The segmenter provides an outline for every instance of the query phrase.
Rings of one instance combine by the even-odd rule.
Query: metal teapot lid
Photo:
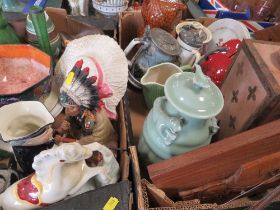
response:
[[[150,32],[150,36],[153,42],[160,50],[169,55],[176,56],[177,56],[181,53],[181,49],[179,44],[175,38],[170,34],[164,30],[159,28],[152,28]]]
[[[196,73],[187,72],[179,73],[175,74],[168,78],[166,82],[164,90],[166,96],[168,100],[178,111],[191,117],[202,119],[207,119],[216,116],[222,109],[224,105],[224,101],[223,96],[221,92],[217,86],[208,77],[203,74],[200,66],[196,65]]]

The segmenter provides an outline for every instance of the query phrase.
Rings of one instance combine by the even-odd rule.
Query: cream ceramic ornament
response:
[[[34,136],[34,133],[38,133],[47,126],[54,122],[54,118],[52,116],[41,102],[37,101],[21,101],[19,102],[13,103],[0,108],[0,139],[6,142],[11,142],[13,145],[13,141],[26,139],[32,135]]]
[[[94,176],[94,182],[99,186],[103,186],[117,182],[119,175],[119,166],[112,152],[106,147],[96,142],[91,144],[83,146],[77,143],[67,143],[42,152],[34,158],[32,166],[35,170],[35,174],[33,174],[20,180],[8,188],[5,192],[0,195],[0,206],[5,210],[24,210],[37,209],[48,205],[63,199],[67,196],[75,195],[94,187],[92,183],[89,180]]]
[[[84,16],[88,16],[88,11],[89,5],[88,7],[89,1],[90,0],[68,0],[69,4],[71,8],[71,15],[76,16],[80,16],[78,15]]]
[[[108,116],[112,119],[116,119],[117,116],[116,111],[116,107],[125,93],[127,87],[128,75],[128,65],[126,57],[123,51],[120,47],[115,40],[105,35],[90,35],[71,41],[67,46],[63,54],[57,64],[55,68],[55,76],[57,84],[61,87],[63,82],[71,69],[75,64],[75,62],[82,59],[84,62],[82,67],[89,67],[90,71],[88,76],[96,76],[98,85],[103,87],[104,91],[108,93],[108,90],[110,90],[112,96],[107,98],[102,99],[105,105],[105,109]]]

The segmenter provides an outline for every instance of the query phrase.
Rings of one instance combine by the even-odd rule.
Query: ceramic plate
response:
[[[212,51],[213,50],[217,47],[222,45],[226,42],[232,39],[238,39],[242,41],[244,39],[251,39],[250,34],[248,30],[245,25],[238,21],[232,19],[224,18],[226,19],[221,19],[211,24],[208,28],[212,33],[212,41],[208,44],[207,51],[208,52]]]
[[[22,101],[4,106],[0,108],[0,134],[3,140],[7,142],[8,141],[16,140],[25,138],[39,131],[46,126],[54,122],[54,118],[52,116],[41,102],[35,101]]]

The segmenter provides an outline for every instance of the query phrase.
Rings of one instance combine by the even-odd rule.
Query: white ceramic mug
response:
[[[189,65],[193,66],[195,64],[200,60],[201,56],[201,48],[195,48],[190,46],[186,44],[178,37],[177,40],[181,47],[182,51],[180,55],[179,56],[179,61],[181,65]]]

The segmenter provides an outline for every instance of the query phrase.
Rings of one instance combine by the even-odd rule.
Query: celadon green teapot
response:
[[[147,165],[153,163],[184,153],[209,144],[213,135],[218,131],[217,121],[215,117],[223,108],[224,102],[222,94],[218,87],[208,77],[203,74],[200,66],[196,64],[196,69],[195,73],[191,72],[187,72],[177,73],[168,78],[164,87],[165,96],[157,98],[144,123],[144,127],[139,141],[138,148],[141,162]]]

